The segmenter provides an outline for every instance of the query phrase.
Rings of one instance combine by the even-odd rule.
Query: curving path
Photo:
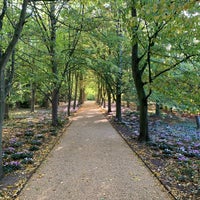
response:
[[[157,180],[152,175],[149,171],[137,157],[101,113],[97,105],[93,102],[86,102],[73,118],[73,121],[61,138],[59,144],[57,144],[50,154],[37,171],[28,182],[17,199],[22,200],[170,200],[171,198]]]

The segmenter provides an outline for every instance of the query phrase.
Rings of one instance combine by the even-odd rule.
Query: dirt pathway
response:
[[[171,199],[164,189],[132,151],[124,141],[103,116],[94,102],[86,102],[78,112],[70,126],[62,137],[59,144],[57,144],[48,157],[43,163],[27,184],[17,199],[22,200],[157,200],[167,200]]]

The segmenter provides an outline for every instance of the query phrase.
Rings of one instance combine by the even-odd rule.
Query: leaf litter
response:
[[[200,131],[196,130],[195,124],[195,120],[186,117],[180,118],[174,116],[166,115],[161,117],[149,116],[149,129],[151,137],[151,141],[147,144],[140,143],[136,140],[139,134],[139,124],[138,113],[126,108],[123,112],[123,123],[118,123],[113,117],[109,117],[112,124],[115,127],[130,146],[172,195],[177,200],[200,200]],[[21,111],[13,113],[12,118],[4,123],[3,136],[3,161],[5,169],[5,176],[0,182],[0,199],[6,200],[12,199],[16,199],[18,194],[28,180],[48,154],[64,131],[66,126],[70,121],[62,107],[60,118],[64,126],[57,128],[51,127],[51,116],[50,111],[40,110],[32,114],[28,111]]]
[[[142,160],[145,164],[153,173],[165,187],[174,198],[178,200],[200,200],[200,130],[196,129],[195,119],[190,117],[179,117],[173,114],[165,114],[160,117],[153,115],[149,115],[149,132],[152,140],[146,144],[137,142],[137,138],[139,134],[139,122],[138,113],[126,108],[123,111],[122,122],[115,121],[114,114],[109,115],[109,119],[111,123],[118,131],[133,150]]]
[[[26,183],[31,176],[40,165],[57,142],[67,126],[70,122],[70,118],[66,114],[66,105],[59,106],[59,114],[60,126],[56,127],[51,127],[51,111],[47,110],[37,109],[35,113],[30,113],[30,111],[21,109],[17,111],[12,111],[10,120],[5,121],[3,129],[3,139],[2,143],[3,147],[3,161],[4,177],[0,181],[0,199],[7,200],[12,199],[16,199],[19,193]]]

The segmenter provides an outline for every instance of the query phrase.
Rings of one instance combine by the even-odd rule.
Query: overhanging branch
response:
[[[177,62],[173,65],[166,69],[156,74],[152,79],[152,82],[154,80],[161,75],[175,68],[180,64],[186,61],[195,56],[197,55],[189,55],[187,56],[181,60]]]

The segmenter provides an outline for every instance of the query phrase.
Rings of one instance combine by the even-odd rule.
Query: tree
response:
[[[2,167],[2,130],[4,114],[5,100],[6,95],[5,92],[5,81],[4,72],[5,68],[14,49],[17,43],[23,28],[24,22],[25,24],[26,15],[26,11],[28,3],[28,0],[24,0],[23,2],[21,11],[18,22],[14,28],[14,33],[11,40],[5,49],[4,51],[0,45],[0,159],[0,178],[3,174]],[[3,5],[0,17],[0,31],[2,34],[3,28],[3,21],[4,21],[7,9],[7,0],[3,0]]]
[[[148,131],[148,99],[152,93],[153,83],[157,78],[166,73],[177,68],[182,63],[184,63],[199,55],[197,48],[197,44],[194,43],[194,39],[198,30],[197,23],[192,23],[196,20],[195,16],[188,17],[185,13],[197,5],[196,1],[180,3],[181,2],[168,2],[160,1],[156,3],[152,2],[147,3],[143,2],[137,3],[133,0],[131,7],[132,18],[131,23],[132,30],[131,34],[132,40],[132,72],[137,93],[140,110],[140,130],[139,141],[147,141],[150,139]],[[193,33],[189,33],[188,29],[182,22],[183,17],[186,22],[194,31]],[[178,33],[174,31],[178,29]],[[187,32],[187,37],[185,34]]]
[[[38,66],[38,75],[40,79],[37,78],[40,84],[37,85],[42,85],[44,86],[37,89],[50,100],[52,107],[52,125],[57,127],[58,123],[58,113],[59,93],[64,81],[67,81],[66,76],[70,77],[68,73],[71,73],[71,66],[72,58],[74,54],[81,35],[83,19],[83,14],[82,12],[83,8],[81,4],[80,14],[70,5],[65,4],[69,1],[64,1],[62,2],[52,2],[48,3],[44,2],[42,3],[43,7],[38,6],[33,3],[34,14],[32,16],[36,23],[35,26],[38,32],[35,34],[37,39],[32,41],[30,40],[32,47],[34,43],[40,41],[40,46],[41,56],[40,60],[43,59],[42,67],[40,61],[39,63],[35,57],[35,62]],[[81,16],[80,24],[74,23],[73,18],[76,13],[76,18],[78,18],[77,15]]]

